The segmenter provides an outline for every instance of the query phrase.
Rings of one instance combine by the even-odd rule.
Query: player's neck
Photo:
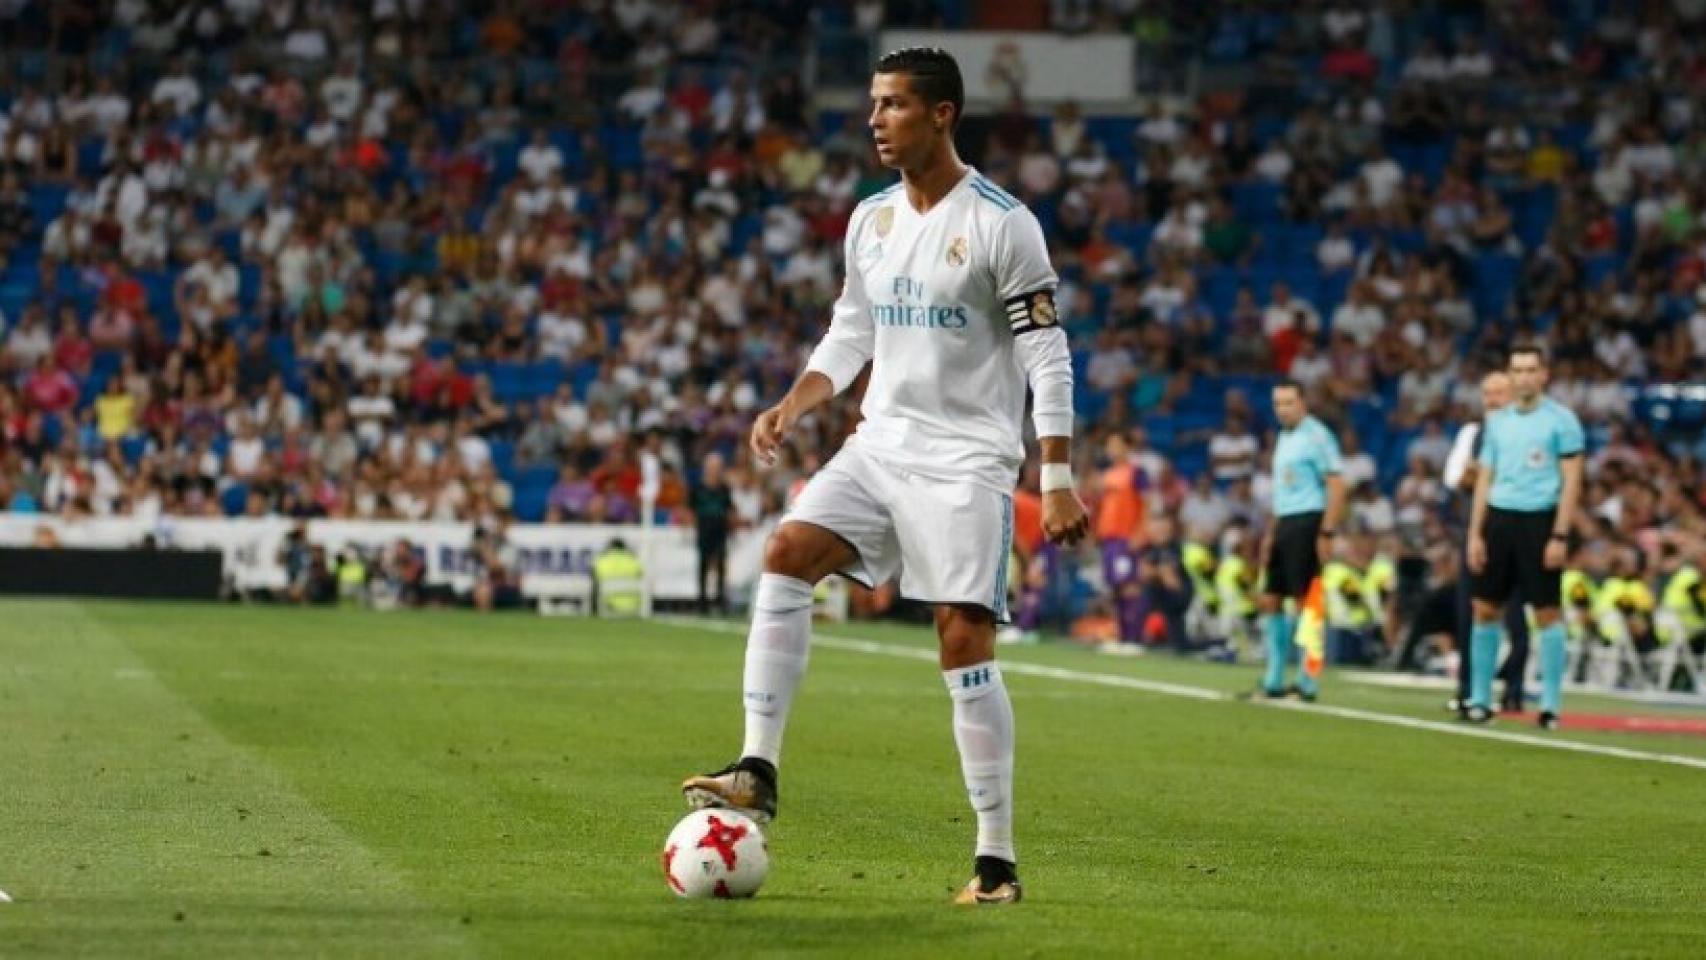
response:
[[[1524,413],[1532,412],[1540,403],[1541,396],[1539,393],[1527,398],[1519,398],[1515,404],[1518,410]]]
[[[956,152],[950,146],[934,152],[919,168],[902,170],[902,178],[907,197],[914,210],[921,215],[926,214],[944,198],[965,176],[968,168],[958,157]]]

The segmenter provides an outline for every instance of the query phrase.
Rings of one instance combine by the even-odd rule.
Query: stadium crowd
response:
[[[663,465],[655,506],[664,522],[691,523],[706,458],[726,460],[731,527],[760,525],[857,421],[854,397],[810,420],[776,470],[755,470],[742,439],[751,416],[783,392],[821,331],[839,284],[840,241],[850,207],[893,178],[875,163],[859,114],[816,109],[804,68],[814,30],[865,36],[883,22],[975,23],[981,5],[618,2],[496,5],[481,15],[422,0],[368,3],[0,1],[0,506],[61,515],[235,515],[571,522],[635,519],[645,459]],[[1706,400],[1686,388],[1706,375],[1706,58],[1698,2],[1582,3],[1021,3],[1059,31],[1117,30],[1200,49],[1205,75],[1238,78],[1184,101],[1159,98],[1137,119],[1026,105],[1020,83],[1006,108],[966,122],[961,144],[984,172],[1032,205],[1049,235],[1079,374],[1080,469],[1103,539],[1171,543],[1200,589],[1248,558],[1263,529],[1273,426],[1266,389],[1279,376],[1302,383],[1315,413],[1340,426],[1355,529],[1341,560],[1354,582],[1455,577],[1448,493],[1439,477],[1456,426],[1478,416],[1476,383],[1514,337],[1540,337],[1553,351],[1552,393],[1580,414],[1592,437],[1579,566],[1601,584],[1635,579],[1663,594],[1663,573],[1702,561]],[[1078,581],[1043,572],[1038,616],[1096,614],[1094,563]],[[1174,642],[1226,637],[1202,606]],[[1102,483],[1111,470],[1135,493],[1115,509]]]

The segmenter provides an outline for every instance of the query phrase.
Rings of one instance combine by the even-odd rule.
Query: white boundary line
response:
[[[1415,717],[1322,704],[1312,704],[1295,701],[1255,699],[1248,702],[1253,706],[1294,711],[1391,726],[1614,758],[1667,764],[1706,770],[1706,758],[1651,752],[1470,725],[1420,719]],[[1002,672],[1208,701],[1230,702],[1237,699],[1230,694],[1208,688],[1141,679],[1122,675],[1061,668],[1009,659],[1000,660]],[[858,639],[814,634],[812,646],[852,652],[935,663],[938,655],[929,649]],[[678,617],[658,617],[654,621],[677,627],[744,636],[746,628],[740,625]]]

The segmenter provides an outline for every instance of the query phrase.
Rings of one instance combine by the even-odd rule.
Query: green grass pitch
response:
[[[940,675],[928,662],[829,645],[817,648],[787,737],[781,817],[769,832],[775,866],[754,902],[679,902],[665,888],[657,849],[683,809],[676,790],[682,775],[725,762],[739,746],[741,642],[726,629],[527,617],[34,601],[0,603],[0,890],[0,956],[765,956],[1483,956],[1516,957],[1701,956],[1706,950],[1706,768],[1561,751],[1221,700],[1199,700],[1033,673],[1008,673],[1019,729],[1016,829],[1028,899],[1013,909],[969,911],[947,902],[968,875],[971,833]],[[1234,691],[1251,684],[1254,671],[1160,658],[1114,659],[1048,646],[1001,651],[1004,660]],[[1327,677],[1327,701],[1360,710],[1437,720],[1437,694],[1359,686]],[[1706,758],[1706,739],[1562,732],[1557,738]],[[856,624],[834,633],[927,651],[932,639],[920,630]]]

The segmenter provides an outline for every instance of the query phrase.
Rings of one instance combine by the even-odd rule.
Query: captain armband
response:
[[[1053,289],[1041,289],[1007,299],[1005,305],[1013,334],[1017,336],[1034,331],[1050,329],[1058,325],[1058,320]]]

